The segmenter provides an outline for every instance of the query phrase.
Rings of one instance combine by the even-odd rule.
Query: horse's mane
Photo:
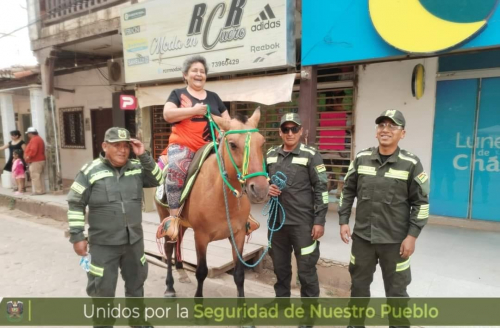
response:
[[[233,118],[238,121],[244,124],[246,124],[248,120],[248,116],[245,115],[241,113],[236,113],[234,117]]]

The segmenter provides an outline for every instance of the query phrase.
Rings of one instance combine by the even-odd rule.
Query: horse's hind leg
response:
[[[244,297],[244,293],[245,267],[244,265],[238,258],[231,240],[231,237],[228,238],[230,242],[233,247],[232,249],[233,255],[233,259],[235,266],[233,273],[234,281],[237,287],[237,297]],[[234,236],[235,240],[235,243],[237,246],[239,254],[242,255],[245,237],[244,231],[240,231]]]
[[[197,263],[196,276],[198,284],[196,292],[194,297],[203,297],[203,284],[208,274],[207,259],[206,260],[207,248],[209,240],[207,236],[202,234],[201,235],[195,231],[195,239],[197,258]]]
[[[179,260],[177,256],[178,255],[181,255],[181,248],[179,248],[179,254],[177,254],[177,250],[175,253],[175,265],[176,269],[183,269],[183,264],[182,260]],[[179,233],[179,240],[181,240],[187,228],[180,226]],[[181,246],[180,244],[179,247]]]
[[[168,243],[166,241],[164,247],[167,260],[167,270],[166,285],[166,289],[164,295],[164,297],[175,297],[176,293],[174,287],[174,280],[172,270],[172,254],[175,248],[176,244],[174,243]],[[167,238],[164,239],[167,240]]]

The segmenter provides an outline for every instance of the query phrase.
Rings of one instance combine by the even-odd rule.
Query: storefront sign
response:
[[[454,47],[475,36],[486,26],[487,22],[495,8],[498,0],[483,0],[479,2],[475,0],[462,0],[458,2],[454,0],[408,0],[404,1],[396,0],[369,0],[369,9],[371,20],[377,32],[387,43],[404,52],[413,53],[429,54],[447,50]]]
[[[131,83],[182,78],[182,64],[187,57],[194,55],[203,55],[207,61],[209,75],[268,69],[295,65],[294,10],[294,0],[205,0],[181,2],[177,0],[154,0],[124,8],[121,13],[121,22],[126,83]]]
[[[446,51],[461,52],[484,48],[500,47],[500,11],[499,0],[465,0],[461,1],[451,0],[365,0],[361,1],[343,0],[317,0],[313,1],[303,1],[302,32],[302,65],[311,65],[379,61],[385,59],[407,58],[408,53],[430,54]]]
[[[135,110],[137,107],[137,99],[135,96],[131,95],[120,95],[120,109],[123,110]]]

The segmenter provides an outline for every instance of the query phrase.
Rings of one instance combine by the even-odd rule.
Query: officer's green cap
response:
[[[376,119],[375,123],[378,124],[387,118],[393,121],[396,125],[405,127],[406,123],[404,116],[399,110],[387,110],[380,114],[380,116]]]
[[[128,130],[124,128],[117,127],[113,127],[111,128],[110,128],[106,131],[104,141],[110,143],[122,142],[123,141],[129,142],[130,140],[130,134]]]
[[[281,118],[280,126],[287,122],[292,122],[298,125],[301,125],[301,121],[299,115],[296,113],[286,113],[288,114],[284,114]]]

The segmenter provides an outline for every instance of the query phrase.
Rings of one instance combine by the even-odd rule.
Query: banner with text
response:
[[[209,75],[295,66],[294,7],[295,0],[203,0],[197,1],[153,0],[123,8],[121,12],[121,22],[126,83],[132,83],[162,80],[181,79],[182,64],[187,57],[194,55],[203,55],[207,60]]]
[[[4,297],[0,304],[5,314],[0,317],[0,326],[99,326],[104,325],[127,326],[153,325],[168,326],[235,326],[249,325],[264,326],[296,325],[335,326],[387,325],[394,326],[486,326],[497,325],[500,321],[500,298],[336,298],[276,298],[170,298],[115,298],[26,298]]]

